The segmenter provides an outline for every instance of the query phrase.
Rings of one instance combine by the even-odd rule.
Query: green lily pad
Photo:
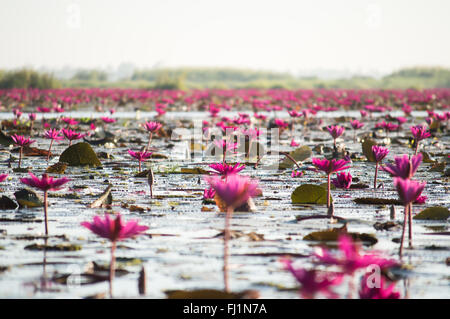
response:
[[[431,168],[430,167],[429,172],[444,172],[444,171],[446,164],[445,162],[435,162]]]
[[[289,155],[293,158],[298,162],[304,161],[305,160],[312,156],[312,151],[310,147],[306,145],[304,145],[290,152]],[[294,164],[289,158],[285,157],[278,166],[282,169],[291,168]]]
[[[423,163],[436,163],[434,162],[436,161],[431,159],[429,154],[427,153],[429,152],[421,151],[421,153],[423,157]]]
[[[369,162],[374,162],[376,161],[372,151],[372,146],[377,145],[377,143],[373,140],[369,138],[365,138],[362,143],[362,151],[365,156]]]
[[[209,172],[201,168],[196,167],[194,168],[182,168],[180,169],[181,173],[188,174],[209,174]]]
[[[97,166],[101,166],[101,163],[89,143],[82,142],[73,145],[67,148],[61,155],[58,162],[63,162],[68,163],[69,166],[83,166],[87,165],[95,167]]]
[[[360,241],[364,244],[370,246],[376,244],[378,241],[376,237],[372,234],[360,233],[348,233],[345,226],[341,228],[334,228],[321,231],[312,232],[304,237],[303,239],[309,241],[332,242],[338,241],[340,235],[345,234],[351,236],[354,241]]]
[[[78,251],[82,249],[82,245],[68,244],[48,245],[36,244],[32,244],[27,246],[23,249],[30,250],[36,250],[40,251],[46,249],[44,250],[51,251]]]
[[[296,188],[291,195],[291,199],[293,204],[327,204],[327,191],[325,188],[318,185],[310,184],[303,184]]]
[[[396,199],[382,198],[374,198],[366,197],[364,198],[355,198],[353,201],[358,204],[380,205],[403,205],[403,204],[400,200]]]
[[[434,206],[436,207],[430,207],[425,209],[415,216],[413,218],[417,220],[445,220],[449,218],[450,216],[450,210],[444,207]]]

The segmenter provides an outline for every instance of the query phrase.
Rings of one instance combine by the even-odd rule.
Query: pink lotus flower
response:
[[[389,149],[388,148],[376,145],[372,146],[372,152],[375,158],[375,161],[378,163],[382,161],[388,154],[389,153]]]
[[[415,173],[420,165],[423,157],[421,153],[414,155],[410,160],[406,154],[401,157],[394,157],[395,164],[387,164],[381,167],[382,170],[387,172],[393,177],[399,177],[405,179],[412,178]]]
[[[427,182],[420,182],[409,179],[405,179],[396,177],[398,178],[394,178],[394,184],[397,191],[400,199],[405,206],[415,201],[419,197],[423,190]]]
[[[386,282],[382,275],[380,278],[379,287],[370,287],[371,282],[369,286],[370,275],[365,275],[361,282],[361,287],[359,293],[360,299],[400,299],[400,292],[394,291],[395,287],[395,284],[392,284],[386,287]]]
[[[230,174],[232,175],[228,175],[226,181],[219,177],[205,177],[206,180],[210,185],[216,192],[221,199],[225,202],[228,207],[234,209],[240,206],[246,202],[251,197],[255,196],[257,193],[257,183],[249,178],[235,174]]]
[[[107,117],[101,117],[101,120],[105,123],[112,123],[116,122],[116,119]]]
[[[139,225],[137,220],[131,220],[126,223],[123,222],[120,214],[118,214],[115,220],[111,219],[107,213],[103,220],[99,216],[95,216],[93,222],[82,222],[81,225],[87,228],[100,237],[108,239],[112,242],[111,251],[110,273],[109,282],[109,289],[110,297],[112,297],[113,293],[112,285],[115,271],[115,253],[117,242],[125,239],[134,237],[141,234],[149,228],[146,226]]]
[[[365,124],[361,122],[356,119],[354,121],[353,119],[350,123],[352,127],[354,130],[362,128],[364,125]]]
[[[153,134],[160,130],[162,126],[162,124],[158,122],[153,122],[149,121],[151,122],[145,122],[144,126],[149,133],[149,139],[146,150],[149,150],[151,145],[152,139]]]
[[[29,120],[33,122],[34,121],[36,120],[36,113],[30,113],[29,115],[28,113]]]
[[[15,134],[11,136],[11,137],[16,145],[22,147],[27,146],[35,142],[35,140],[31,140],[30,138],[26,138],[26,137],[19,135]]]
[[[224,201],[227,207],[225,218],[224,243],[224,265],[223,270],[225,291],[229,293],[228,270],[228,244],[230,237],[229,225],[232,213],[237,208],[248,201],[248,199],[256,195],[257,193],[257,183],[249,178],[237,175],[236,173],[228,176],[225,180],[218,176],[212,177],[205,177],[205,179],[209,184],[212,189],[214,189],[219,198]]]
[[[57,191],[61,189],[63,185],[70,181],[70,179],[64,177],[59,179],[54,179],[50,177],[45,173],[43,174],[41,180],[29,171],[30,178],[20,178],[21,182],[31,187],[39,189],[44,192],[44,204],[45,226],[45,233],[48,237],[48,225],[47,214],[48,202],[47,197],[48,191]]]
[[[18,168],[20,168],[23,154],[23,148],[35,142],[35,140],[31,140],[30,138],[24,138],[26,137],[19,135],[15,134],[11,136],[11,137],[16,145],[20,147],[19,152],[19,157]]]
[[[152,156],[152,152],[142,151],[144,152],[135,152],[131,150],[128,150],[129,155],[130,155],[139,161],[139,172],[141,172],[141,162],[144,161],[145,161]]]
[[[214,189],[210,188],[209,189],[205,189],[203,195],[203,199],[213,199],[216,193]]]
[[[317,158],[313,158],[312,161],[313,165],[317,167],[319,170],[324,171],[327,175],[327,207],[330,207],[331,201],[331,193],[330,189],[331,183],[330,177],[333,172],[337,172],[348,168],[351,166],[344,166],[350,162],[348,161],[343,159],[339,160],[332,159],[331,161],[326,159],[321,160]]]
[[[53,144],[54,140],[62,140],[65,138],[59,134],[62,132],[59,130],[54,129],[50,129],[50,130],[44,132],[44,137],[48,139],[51,139],[47,157],[47,162],[49,161],[52,144]]]
[[[410,129],[414,137],[415,141],[415,155],[417,154],[418,150],[419,142],[424,139],[431,137],[431,135],[429,131],[427,131],[425,126],[419,125],[417,126],[412,126]]]
[[[361,117],[363,118],[367,117],[368,113],[366,110],[360,110]]]
[[[274,121],[275,125],[281,129],[282,130],[288,127],[289,123],[281,119],[277,118]]]
[[[414,202],[414,204],[424,204],[428,198],[427,196],[418,196]]]
[[[237,149],[238,147],[238,143],[228,142],[230,141],[224,140],[214,140],[213,142],[216,147],[222,150],[223,158],[223,162],[225,165],[226,155],[229,150],[233,151]]]
[[[328,132],[329,132],[333,139],[337,139],[339,137],[345,132],[345,128],[337,125],[333,126],[331,126],[327,127]]]
[[[379,163],[386,157],[389,152],[389,149],[381,146],[375,145],[373,146],[372,147],[372,152],[375,158],[376,166],[375,170],[374,183],[374,189],[376,189],[377,176]]]
[[[283,263],[286,270],[290,271],[295,278],[301,285],[299,292],[303,298],[314,298],[316,294],[321,293],[328,298],[337,298],[337,294],[330,290],[332,287],[340,284],[343,279],[343,275],[338,273],[334,273],[320,272],[314,269],[312,270],[307,270],[303,268],[294,268],[291,260],[287,259],[280,259],[281,263]]]
[[[334,159],[330,160],[325,159],[321,160],[317,158],[313,158],[312,161],[313,165],[317,167],[320,170],[324,172],[328,175],[334,172],[336,172],[350,168],[350,166],[344,166],[350,162],[343,159],[339,160]]]
[[[118,214],[115,220],[110,218],[109,214],[105,214],[104,220],[97,216],[95,216],[93,222],[85,222],[81,223],[82,226],[87,228],[100,237],[105,238],[113,242],[119,241],[136,236],[140,234],[148,229],[148,227],[139,225],[137,220],[131,220],[126,223],[123,222],[120,214]]]
[[[77,125],[78,123],[79,122],[75,120],[75,119],[67,117],[63,117],[60,119],[68,125],[68,126]]]
[[[225,177],[232,174],[236,174],[243,170],[246,166],[243,164],[237,163],[233,166],[226,163],[214,163],[216,164],[211,164],[208,166],[217,172],[217,173],[223,177]]]
[[[266,120],[267,118],[267,116],[263,114],[254,113],[254,117],[257,119],[262,120]]]
[[[36,108],[37,112],[43,113],[47,113],[51,112],[51,109],[46,107],[38,107]]]
[[[304,174],[304,172],[302,171],[294,171],[296,170],[292,171],[291,176],[293,178],[298,178],[303,176]]]
[[[409,246],[412,247],[412,204],[421,194],[426,184],[426,182],[421,183],[410,179],[405,179],[397,177],[394,180],[394,185],[399,195],[400,200],[404,205],[404,220],[401,241],[399,253],[401,257],[402,253],[403,245],[405,234],[406,229],[406,225],[408,222],[409,236]]]
[[[337,173],[337,178],[331,181],[333,185],[337,188],[349,189],[351,185],[352,181],[352,177],[350,173],[342,172],[341,173]]]
[[[298,147],[300,144],[294,141],[296,140],[292,139],[290,145],[292,147]]]
[[[302,115],[302,113],[300,113],[294,110],[290,110],[289,112],[288,110],[288,114],[292,117],[295,118],[303,116]]]
[[[62,132],[65,137],[65,138],[69,140],[69,146],[71,146],[73,141],[76,140],[83,138],[83,137],[87,135],[83,134],[74,131],[70,129],[66,129],[64,128],[63,127]]]
[[[396,261],[383,258],[375,254],[371,254],[361,255],[359,251],[360,247],[358,244],[354,243],[350,236],[344,235],[339,236],[339,248],[340,256],[337,257],[333,255],[325,248],[320,248],[314,255],[320,263],[327,265],[335,265],[340,267],[345,274],[352,275],[357,269],[365,268],[370,265],[377,265],[381,268],[387,268],[398,265]]]
[[[0,182],[3,182],[8,176],[8,174],[1,174],[0,177]]]

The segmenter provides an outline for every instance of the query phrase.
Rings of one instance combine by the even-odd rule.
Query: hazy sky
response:
[[[450,0],[389,0],[383,1],[345,0],[272,0],[159,0],[0,0],[0,68],[14,68],[24,66],[59,68],[64,66],[97,68],[118,66],[121,62],[130,62],[140,67],[165,66],[225,66],[297,72],[303,69],[321,68],[369,72],[387,72],[404,66],[423,65],[438,65],[450,67]]]

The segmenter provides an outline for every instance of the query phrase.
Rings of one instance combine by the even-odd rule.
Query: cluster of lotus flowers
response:
[[[139,103],[143,105],[153,102],[158,116],[162,116],[170,107],[181,103],[192,109],[202,109],[209,112],[210,121],[203,120],[203,128],[206,133],[216,127],[224,132],[228,130],[239,131],[249,136],[252,144],[260,135],[259,127],[270,118],[264,112],[273,112],[273,125],[279,128],[281,132],[295,125],[301,116],[305,123],[318,112],[354,109],[360,109],[361,121],[353,118],[349,123],[355,132],[365,126],[364,119],[375,112],[383,112],[393,108],[375,103],[375,97],[385,103],[403,104],[402,110],[408,117],[412,111],[410,104],[429,104],[435,101],[450,101],[450,90],[400,91],[381,91],[373,90],[361,91],[297,90],[224,90],[162,91],[107,89],[66,89],[62,90],[0,90],[0,108],[6,105],[14,105],[15,124],[19,124],[23,108],[39,101],[44,104],[36,108],[36,112],[28,114],[31,126],[37,118],[36,113],[62,112],[81,105],[98,104],[105,106],[120,103]],[[416,181],[412,179],[422,160],[422,154],[418,153],[419,142],[431,136],[430,130],[432,125],[446,125],[450,118],[450,111],[439,114],[429,110],[426,125],[410,126],[415,145],[414,155],[395,157],[394,164],[381,165],[390,150],[386,147],[374,145],[372,151],[375,161],[375,170],[373,188],[377,189],[377,176],[379,167],[394,178],[394,184],[405,209],[400,255],[402,251],[406,227],[409,222],[409,242],[412,246],[412,203],[425,201],[426,197],[421,195],[426,183]],[[237,143],[225,139],[213,141],[214,146],[222,151],[222,162],[209,165],[214,174],[204,178],[210,187],[204,191],[204,197],[223,202],[226,208],[224,238],[224,285],[226,291],[230,291],[228,273],[230,222],[233,212],[260,193],[257,181],[240,174],[246,166],[239,163],[232,165],[227,163],[227,154],[235,152],[238,147]],[[282,262],[301,284],[301,296],[311,298],[320,292],[329,298],[337,295],[329,289],[341,283],[344,277],[370,265],[377,265],[384,270],[399,263],[379,257],[377,254],[361,255],[358,246],[348,237],[342,236],[339,241],[340,258],[323,249],[312,257],[322,265],[334,265],[340,267],[340,273],[322,273],[316,269],[310,270],[296,267],[291,260],[283,259]],[[143,233],[148,227],[139,225],[138,221],[133,220],[125,223],[119,213],[115,219],[106,214],[104,218],[96,216],[92,222],[83,222],[82,226],[87,228],[97,235],[111,241],[110,295],[114,276],[114,254],[117,242]],[[342,172],[350,168],[351,158],[345,157],[341,159],[311,158],[315,170],[324,172],[327,177],[327,205],[330,209],[330,218],[334,213],[331,201],[331,184],[338,188],[350,189],[352,181],[351,172]],[[72,129],[79,121],[68,117],[61,117],[59,123],[66,127],[53,128],[43,119],[44,132],[42,136],[50,140],[47,162],[54,141],[68,140],[69,147],[73,141],[81,139],[90,133],[83,134]],[[20,178],[21,182],[44,192],[45,232],[48,236],[47,207],[47,192],[60,190],[70,179],[66,178],[55,179],[44,173],[40,179],[30,172],[30,178]],[[359,293],[361,298],[400,298],[393,285],[387,285],[385,277],[381,277],[380,285],[372,289],[367,284],[368,276],[364,275]],[[139,173],[142,163],[152,157],[151,145],[153,136],[162,128],[163,123],[153,121],[142,124],[149,135],[147,147],[139,151],[128,150],[128,154],[139,162]],[[405,117],[387,118],[374,126],[387,132],[398,131],[406,121]],[[251,105],[253,116],[240,112],[234,119],[219,115],[222,110],[231,110],[237,103]],[[15,144],[20,147],[19,167],[21,167],[23,148],[35,142],[31,137],[16,135],[11,136]],[[345,132],[344,126],[332,125],[326,128],[333,140],[333,149],[337,151],[337,141]],[[278,111],[288,111],[290,121],[277,117]],[[117,121],[111,117],[101,117],[104,126]],[[304,171],[294,170],[290,175],[294,178],[302,178]],[[290,145],[295,148],[299,144],[292,138]],[[6,180],[7,174],[2,174],[0,181]],[[95,130],[95,124],[91,124],[90,131]],[[295,106],[306,105],[302,110]],[[213,97],[221,103],[212,102]],[[111,116],[116,110],[110,109]],[[255,122],[259,125],[250,127]],[[337,177],[332,179],[333,172]]]

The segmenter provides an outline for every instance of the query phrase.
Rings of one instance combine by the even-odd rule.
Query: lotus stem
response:
[[[411,249],[412,245],[412,203],[409,203],[408,208],[408,219],[409,237],[409,246]]]
[[[408,218],[408,203],[404,208],[404,220],[402,232],[400,247],[399,252],[399,256],[402,257],[403,244],[405,235],[406,226]]]
[[[113,282],[115,274],[115,255],[116,245],[116,241],[114,241],[112,242],[111,251],[111,258],[109,276],[109,290],[110,298],[114,297],[113,296]]]
[[[48,191],[44,191],[44,209],[45,227],[45,232],[46,238],[48,235],[48,216],[47,212],[48,208]]]
[[[289,159],[300,169],[301,169],[300,165],[298,163],[289,153],[285,152],[279,152],[279,153],[284,155]]]
[[[224,238],[224,262],[223,273],[225,292],[228,293],[230,292],[229,283],[228,268],[229,250],[230,230],[230,220],[233,212],[233,208],[227,208],[225,219]]]
[[[376,189],[377,179],[377,174],[378,170],[379,162],[376,162],[375,174],[374,179],[374,189]]]
[[[330,206],[330,201],[331,203],[330,196],[330,191],[331,185],[330,187],[331,182],[330,178],[331,174],[328,174],[327,177],[327,208],[331,207]]]
[[[50,153],[52,146],[54,140],[52,138],[51,140],[48,152],[47,159],[47,164],[49,162],[50,154]]]

